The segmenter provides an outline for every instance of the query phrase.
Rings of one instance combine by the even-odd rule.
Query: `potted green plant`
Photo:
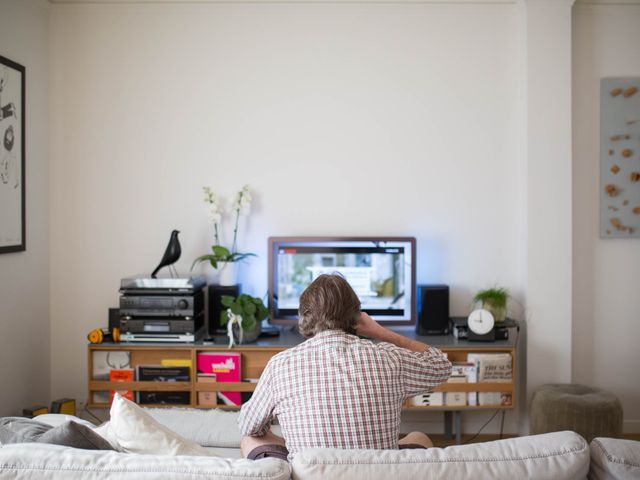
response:
[[[231,321],[231,330],[237,337],[237,343],[247,343],[255,341],[259,336],[261,332],[261,323],[268,315],[268,310],[261,299],[257,297],[252,297],[246,294],[242,294],[237,297],[229,296],[221,296],[221,303],[226,309],[220,313],[220,321],[221,325],[227,325]],[[235,330],[233,323],[242,327]]]
[[[483,308],[491,312],[496,323],[499,323],[504,321],[506,317],[507,307],[507,302],[510,297],[509,291],[505,288],[499,287],[492,287],[492,288],[481,290],[475,294],[473,301],[481,304]]]
[[[237,242],[239,219],[241,215],[248,215],[250,211],[251,197],[249,188],[246,184],[235,196],[231,209],[232,214],[235,214],[235,219],[231,249],[223,246],[220,241],[223,213],[222,200],[207,186],[203,187],[205,196],[204,200],[207,207],[208,215],[214,226],[214,244],[211,248],[212,253],[206,254],[195,259],[191,267],[192,271],[199,262],[208,262],[212,268],[218,271],[218,284],[223,285],[235,285],[237,276],[237,263],[256,254],[250,253],[241,253],[237,251]]]

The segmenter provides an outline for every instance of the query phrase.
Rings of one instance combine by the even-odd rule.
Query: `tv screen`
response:
[[[415,323],[415,238],[409,237],[376,238],[372,237],[341,238],[337,237],[270,237],[269,242],[269,299],[270,323],[278,325],[295,325],[298,319],[299,298],[308,285],[321,274],[339,273],[347,280],[361,301],[361,309],[377,321],[389,325],[410,325]]]

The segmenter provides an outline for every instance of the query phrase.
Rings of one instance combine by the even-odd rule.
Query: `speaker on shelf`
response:
[[[108,311],[109,312],[108,325],[109,332],[112,332],[114,328],[120,328],[120,309],[118,308],[109,308]]]
[[[207,311],[208,324],[207,331],[210,336],[220,333],[221,328],[220,319],[220,313],[226,308],[222,305],[221,300],[222,296],[230,296],[237,297],[240,293],[240,285],[227,286],[215,285],[208,285],[208,300]]]
[[[449,300],[449,285],[418,285],[417,298],[417,319],[416,332],[420,335],[445,335],[450,333]]]

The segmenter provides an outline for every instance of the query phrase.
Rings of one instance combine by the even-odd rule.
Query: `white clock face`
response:
[[[492,314],[487,310],[482,309],[478,309],[471,312],[471,313],[468,317],[468,326],[471,331],[479,335],[483,335],[489,333],[494,326],[494,318]]]

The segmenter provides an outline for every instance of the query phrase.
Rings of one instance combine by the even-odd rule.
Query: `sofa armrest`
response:
[[[591,461],[589,475],[589,480],[628,480],[640,478],[640,442],[631,440],[608,438],[595,438],[590,445]]]

